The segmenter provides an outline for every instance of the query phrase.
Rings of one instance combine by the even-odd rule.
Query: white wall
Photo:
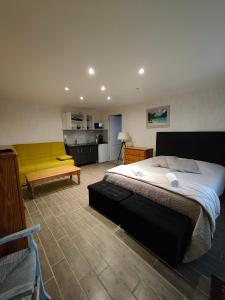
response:
[[[99,110],[83,109],[72,107],[64,107],[54,106],[24,102],[0,101],[0,145],[23,143],[36,143],[40,142],[63,141],[62,117],[62,113],[68,111],[88,113],[94,115],[94,122],[100,122],[102,119],[102,114]]]
[[[153,147],[155,150],[156,134],[157,131],[218,131],[225,131],[225,89],[217,89],[215,90],[210,90],[202,92],[167,98],[160,101],[149,101],[148,103],[142,104],[125,106],[109,109],[105,112],[104,121],[107,122],[108,116],[110,114],[122,113],[122,118],[123,130],[129,133],[135,146],[142,146]],[[157,128],[150,129],[146,128],[146,109],[162,105],[170,105],[170,127],[161,129]]]
[[[0,144],[5,145],[9,144],[24,143],[36,143],[40,142],[63,141],[63,136],[61,114],[61,107],[36,104],[30,103],[0,101]]]
[[[217,89],[202,92],[167,98],[160,101],[150,101],[144,104],[124,106],[105,110],[106,111],[96,110],[87,111],[89,113],[94,113],[96,121],[104,121],[104,127],[108,122],[108,114],[122,113],[122,120],[123,130],[128,131],[132,138],[134,146],[146,146],[155,148],[155,133],[160,130],[163,131],[204,131],[221,130],[225,131],[225,89]],[[53,141],[63,141],[62,121],[61,116],[63,111],[68,111],[73,110],[70,108],[59,108],[61,107],[29,103],[0,101],[0,144],[29,143]],[[171,119],[169,128],[156,129],[146,129],[146,109],[169,104],[171,107]],[[85,109],[77,109],[80,111],[86,111]],[[73,111],[77,111],[74,107]]]

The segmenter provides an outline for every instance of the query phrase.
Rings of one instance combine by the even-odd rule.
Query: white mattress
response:
[[[221,196],[225,188],[225,167],[224,167],[220,165],[201,161],[196,161],[199,167],[201,174],[186,173],[182,172],[177,172],[173,171],[173,173],[177,176],[178,180],[187,181],[193,181],[193,182],[207,186],[214,190],[218,196]],[[172,171],[168,170],[170,169],[157,167],[152,167],[152,160],[151,158],[139,162],[127,165],[128,166],[137,166],[144,171],[151,172],[153,172],[157,174],[165,174]]]

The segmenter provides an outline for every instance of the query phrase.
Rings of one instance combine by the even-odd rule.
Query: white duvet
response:
[[[220,213],[220,203],[219,196],[223,193],[225,186],[225,168],[219,165],[200,161],[196,161],[199,167],[201,174],[178,172],[173,171],[179,182],[178,187],[172,187],[169,182],[166,175],[170,170],[166,168],[152,167],[152,158],[128,165],[122,165],[108,170],[109,173],[116,173],[158,186],[196,201],[201,205],[209,217],[212,234],[215,230],[216,219]]]

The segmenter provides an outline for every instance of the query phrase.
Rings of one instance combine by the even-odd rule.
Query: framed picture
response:
[[[169,127],[170,123],[170,106],[163,106],[159,107],[150,109],[147,109],[146,113],[147,119],[147,128],[164,127]]]

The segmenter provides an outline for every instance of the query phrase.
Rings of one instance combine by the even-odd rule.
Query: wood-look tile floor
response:
[[[105,171],[113,165],[109,163],[97,164],[81,167],[81,185],[73,184],[67,179],[57,181],[37,187],[35,191],[37,197],[32,201],[24,188],[24,194],[26,209],[27,227],[37,224],[41,224],[41,232],[35,236],[38,244],[45,287],[54,300],[103,299],[129,300],[136,299],[142,300],[169,299],[173,300],[180,299],[208,299],[210,281],[209,280],[211,272],[225,278],[225,256],[224,251],[225,241],[224,228],[225,230],[224,213],[218,222],[220,226],[215,236],[215,244],[209,254],[190,264],[181,265],[175,271],[159,260],[156,256],[133,239],[115,224],[88,206],[88,194],[87,185],[102,179]]]

